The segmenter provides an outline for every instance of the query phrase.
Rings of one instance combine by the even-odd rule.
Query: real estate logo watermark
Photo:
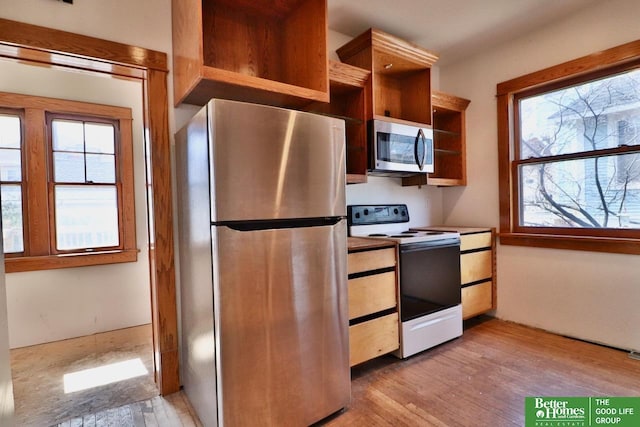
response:
[[[525,397],[525,427],[585,427],[602,426],[635,427],[640,426],[640,397]]]

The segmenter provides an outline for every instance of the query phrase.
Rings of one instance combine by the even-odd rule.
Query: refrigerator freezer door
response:
[[[350,400],[350,374],[349,370],[346,253],[346,220],[341,220],[337,225],[328,226],[238,232],[225,226],[213,227],[214,281],[215,320],[220,390],[221,420],[224,426],[307,426],[347,406]]]
[[[345,138],[344,121],[319,115],[267,106],[223,100],[213,100],[208,103],[209,122],[212,205],[212,222],[344,216],[346,212],[345,193]]]

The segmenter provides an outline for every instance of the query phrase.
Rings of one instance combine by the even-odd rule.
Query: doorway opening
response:
[[[148,293],[150,301],[150,323],[146,325],[147,333],[151,331],[152,362],[151,369],[159,394],[166,395],[179,390],[176,298],[173,244],[173,225],[170,174],[170,155],[168,127],[167,74],[166,54],[145,49],[8,20],[0,19],[0,56],[14,61],[40,65],[49,69],[61,69],[99,76],[136,81],[140,88],[138,92],[142,106],[142,117],[138,126],[142,126],[142,138],[144,147],[145,185],[147,215],[145,235],[149,236],[145,244],[148,256],[139,258],[148,261]],[[118,310],[113,301],[101,301],[105,309]],[[126,370],[124,365],[116,365],[114,370],[120,375]],[[102,370],[107,371],[109,366],[101,366]],[[135,359],[129,366],[135,368]],[[108,341],[115,338],[101,337]]]

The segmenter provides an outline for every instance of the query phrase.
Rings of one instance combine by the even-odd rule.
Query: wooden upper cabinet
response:
[[[466,163],[466,110],[470,102],[469,100],[438,91],[432,91],[434,146],[435,159],[434,164],[434,172],[429,174],[419,174],[403,179],[403,185],[419,185],[454,186],[463,186],[467,184]]]
[[[300,107],[312,101],[329,102],[328,58],[327,53],[327,0],[172,0],[174,98],[176,106],[182,103],[203,105],[213,97],[246,101],[288,107]]]
[[[379,118],[401,122],[406,121],[426,125],[432,125],[431,102],[431,67],[438,59],[437,55],[414,44],[376,29],[370,29],[336,50],[343,62],[371,71],[372,75],[368,83],[367,120]]]
[[[347,150],[347,184],[367,182],[367,145],[366,112],[366,96],[365,89],[370,77],[370,71],[343,63],[329,60],[330,98],[330,103],[315,102],[306,106],[305,110],[333,116],[345,120],[345,127]]]

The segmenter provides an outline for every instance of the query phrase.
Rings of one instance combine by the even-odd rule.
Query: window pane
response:
[[[520,166],[520,226],[526,226],[596,228],[640,228],[640,154],[628,154],[624,155],[555,162]]]
[[[3,244],[5,253],[18,253],[24,251],[23,223],[22,206],[22,197],[20,185],[3,184],[1,187],[0,196],[2,200],[1,206],[2,212]]]
[[[52,120],[52,133],[53,149],[57,151],[84,151],[84,139],[83,124],[81,121],[59,120]]]
[[[57,185],[55,189],[55,197],[57,250],[69,250],[87,248],[111,247],[119,245],[117,197],[117,190],[115,186],[68,186]]]
[[[84,155],[76,153],[55,152],[53,153],[54,163],[54,182],[60,182],[71,183],[69,182],[81,183],[85,183],[85,172]]]
[[[620,145],[634,145],[640,143],[640,139],[636,130],[640,128],[640,70],[633,70],[625,73],[530,97],[521,99],[519,104],[520,122],[520,159],[579,152],[616,147]]]
[[[22,180],[21,161],[21,152],[17,149],[8,149],[0,148],[0,180],[6,182],[19,182]]]
[[[18,116],[2,114],[0,114],[0,147],[7,148],[20,148],[21,137],[20,120]]]
[[[113,125],[108,124],[86,123],[85,126],[85,136],[86,152],[97,153],[103,153],[114,154],[114,144],[115,138]]]
[[[87,181],[98,183],[115,183],[115,159],[114,155],[94,154],[86,154],[87,170]]]

